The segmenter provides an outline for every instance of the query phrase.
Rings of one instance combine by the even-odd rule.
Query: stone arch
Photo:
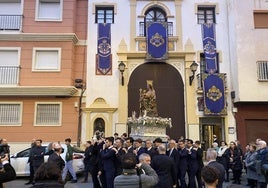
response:
[[[173,17],[170,12],[169,8],[164,4],[161,2],[152,2],[148,4],[142,9],[140,16],[140,17],[144,17],[145,16],[145,12],[149,9],[154,7],[158,7],[162,9],[166,12],[166,16],[169,17]]]

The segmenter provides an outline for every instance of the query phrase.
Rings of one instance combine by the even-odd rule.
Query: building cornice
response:
[[[8,87],[0,87],[0,95],[1,97],[6,96],[10,97],[11,96],[46,96],[65,97],[70,97],[75,95],[78,91],[78,89],[73,86],[23,86],[15,87],[9,86],[11,87],[6,86]]]
[[[75,44],[77,44],[79,40],[75,33],[48,33],[50,34],[44,33],[21,33],[19,34],[0,34],[0,41],[39,41],[37,42],[44,41],[55,41],[59,42],[63,41],[71,41]]]

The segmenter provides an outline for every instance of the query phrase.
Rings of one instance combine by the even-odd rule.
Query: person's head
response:
[[[217,139],[217,135],[213,135],[213,139],[216,140]]]
[[[52,147],[56,153],[61,154],[63,150],[62,146],[58,143],[56,143],[56,142],[52,144]]]
[[[86,141],[86,147],[90,147],[91,145],[91,141]]]
[[[261,149],[262,149],[267,147],[267,143],[263,140],[261,140],[258,142],[259,146],[258,144],[260,150]]]
[[[199,148],[201,144],[201,143],[198,139],[196,142],[195,140],[194,146],[197,148]]]
[[[127,137],[127,133],[123,133],[121,136],[121,138],[125,140]]]
[[[150,155],[146,153],[142,153],[139,157],[139,161],[140,163],[144,163],[150,165],[151,163],[151,159]]]
[[[117,148],[121,148],[123,146],[124,140],[120,138],[117,138],[115,141],[115,147]]]
[[[118,138],[118,133],[116,131],[114,134],[114,139]]]
[[[217,142],[213,142],[212,145],[213,148],[217,148],[218,147],[218,143]]]
[[[160,144],[158,147],[158,153],[161,154],[166,154],[166,146],[164,144]]]
[[[66,138],[65,141],[65,142],[66,145],[70,145],[71,141],[71,139],[70,138]]]
[[[221,141],[220,145],[221,143],[221,146],[227,146],[227,143],[225,141]]]
[[[41,139],[37,139],[35,143],[36,146],[39,147],[42,145],[42,140]]]
[[[193,140],[189,139],[186,140],[188,140],[187,143],[187,148],[191,148],[193,145]]]
[[[257,148],[255,144],[251,143],[253,144],[249,144],[249,151],[252,152],[256,151]]]
[[[129,153],[125,154],[122,158],[122,168],[125,169],[135,169],[136,165],[136,155],[132,153]]]
[[[233,149],[236,147],[236,143],[233,141],[231,141],[230,144],[230,148]]]
[[[137,148],[141,147],[142,143],[142,139],[139,138],[135,140],[134,143],[135,148]]]
[[[207,161],[209,161],[216,160],[217,154],[216,150],[213,148],[208,148],[206,153],[206,157]]]
[[[206,185],[207,186],[214,187],[216,188],[216,186],[218,183],[219,175],[219,171],[217,169],[210,166],[206,166],[204,167],[203,167],[201,171],[201,175],[202,179]]]
[[[146,148],[151,148],[153,144],[151,140],[146,140],[145,144],[146,146]]]
[[[125,143],[126,147],[129,147],[133,145],[134,139],[132,137],[128,137],[127,139],[126,137]]]
[[[181,149],[185,148],[185,144],[184,140],[179,140],[178,143],[179,148]]]
[[[161,143],[162,145],[162,139],[160,138],[156,138],[154,141],[155,147],[158,147]]]
[[[0,141],[0,144],[4,145],[8,145],[7,139],[6,138],[2,138]]]
[[[50,162],[45,162],[47,163],[43,163],[37,170],[35,174],[35,179],[38,183],[38,181],[47,180],[56,180],[60,181],[61,179],[61,171],[54,163]]]
[[[172,139],[170,140],[169,141],[169,147],[170,149],[175,148],[176,148],[176,141]]]
[[[106,137],[105,140],[105,145],[107,148],[113,145],[114,139],[113,137]]]

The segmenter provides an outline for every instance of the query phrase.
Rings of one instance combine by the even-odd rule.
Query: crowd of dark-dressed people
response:
[[[256,187],[261,188],[267,187],[268,172],[267,168],[268,164],[268,150],[266,142],[260,139],[248,144],[244,151],[242,149],[238,141],[230,142],[229,147],[225,141],[218,141],[215,136],[212,146],[205,151],[202,147],[200,141],[194,141],[191,139],[169,139],[164,143],[161,138],[144,140],[131,138],[124,133],[119,137],[117,133],[112,136],[103,138],[100,134],[96,134],[93,139],[85,143],[85,154],[84,162],[85,166],[83,183],[88,183],[89,173],[92,178],[92,182],[95,188],[143,187],[170,188],[175,187],[186,188],[200,188],[210,184],[213,187],[221,188],[224,182],[232,181],[233,184],[241,184],[241,178],[242,172],[246,171],[247,181],[247,186],[252,188]],[[61,159],[62,148],[59,143],[52,143],[48,161],[44,163],[44,150],[41,146],[42,140],[38,139],[33,141],[29,160],[31,173],[29,184],[34,184],[33,187],[64,187],[66,175],[67,171],[71,172],[73,184],[77,182],[76,176],[72,171],[72,148],[70,145],[71,141],[69,138],[65,140],[67,147],[67,152],[65,160]],[[1,161],[7,169],[3,171],[0,170],[1,183],[9,180],[14,179],[14,170],[7,165],[9,154],[1,157]],[[11,169],[12,178],[3,181],[4,173]],[[212,174],[208,178],[207,174]]]

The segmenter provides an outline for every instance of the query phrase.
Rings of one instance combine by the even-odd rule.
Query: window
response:
[[[257,65],[258,79],[260,81],[268,81],[268,61],[257,61]]]
[[[198,7],[197,17],[198,21],[198,24],[209,23],[216,23],[215,18],[215,7],[204,7],[200,6],[202,7]]]
[[[96,7],[96,12],[95,23],[114,23],[114,7]]]
[[[146,36],[146,27],[147,23],[152,22],[167,22],[167,20],[166,13],[161,9],[157,7],[153,7],[155,8],[150,9],[145,12],[144,26],[143,30],[144,28],[144,33],[141,35]],[[173,23],[170,22],[168,25],[169,28],[167,29],[173,29]],[[169,30],[168,34],[170,37],[172,33],[173,35],[173,31]]]
[[[261,29],[262,28],[268,28],[268,11],[266,10],[261,10],[259,11],[254,11],[254,27],[257,28]]]
[[[61,51],[61,49],[57,48],[48,48],[50,49],[44,48],[34,48],[33,53],[34,57],[33,58],[33,70],[38,71],[59,71],[60,69]]]
[[[55,20],[56,21],[61,21],[62,19],[62,14],[63,0],[36,0],[36,20],[47,20],[51,21]]]
[[[36,103],[35,118],[35,125],[39,126],[46,125],[58,126],[61,125],[61,103]]]
[[[18,48],[1,48],[0,51],[0,84],[8,84],[6,85],[18,84],[19,80],[19,69],[20,49]]]
[[[22,21],[22,4],[20,0],[1,0],[0,3],[0,30],[19,30],[21,29]]]
[[[20,103],[0,103],[0,125],[21,125],[22,109],[22,104]]]

